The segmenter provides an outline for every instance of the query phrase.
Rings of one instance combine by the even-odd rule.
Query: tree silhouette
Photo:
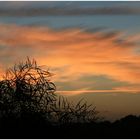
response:
[[[56,95],[53,93],[56,89],[55,85],[49,80],[52,74],[48,71],[44,70],[39,66],[37,64],[35,60],[31,60],[27,58],[26,62],[21,62],[19,63],[14,65],[14,67],[7,70],[5,76],[4,74],[3,79],[4,80],[0,81],[0,112],[2,116],[11,116],[21,117],[22,114],[26,114],[39,113],[49,116],[47,113],[49,114],[50,112],[49,108],[52,103],[56,100]]]
[[[76,104],[75,105],[67,101],[67,99],[61,96],[56,96],[55,92],[56,88],[55,84],[50,81],[50,77],[53,75],[47,70],[42,69],[42,67],[38,66],[35,60],[30,60],[28,57],[25,62],[20,62],[16,64],[12,68],[8,69],[3,77],[3,80],[0,81],[0,117],[7,118],[21,119],[21,121],[29,119],[29,122],[38,120],[38,121],[42,120],[46,122],[51,122],[51,124],[57,123],[58,124],[75,123],[92,122],[98,120],[96,108],[90,108],[91,106],[81,100]]]

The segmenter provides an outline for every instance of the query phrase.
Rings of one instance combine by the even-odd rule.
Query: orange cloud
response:
[[[124,33],[117,32],[107,33],[100,32],[94,33],[85,32],[84,30],[80,29],[55,30],[50,29],[46,27],[42,27],[34,26],[31,27],[27,26],[7,25],[0,25],[0,46],[7,46],[9,49],[12,48],[13,52],[11,51],[12,58],[13,56],[15,61],[18,58],[25,58],[27,55],[33,57],[42,65],[46,65],[50,67],[57,76],[54,77],[56,81],[71,81],[87,75],[105,75],[112,79],[120,81],[125,81],[134,84],[140,84],[140,56],[138,51],[140,48],[139,44],[137,41],[140,37],[139,35],[133,36],[131,39],[130,37],[126,38],[123,37]],[[9,56],[10,52],[6,51],[4,57]],[[2,65],[5,62],[1,62]]]

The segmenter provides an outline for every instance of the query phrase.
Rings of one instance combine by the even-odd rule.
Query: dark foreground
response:
[[[86,138],[84,139],[91,138],[118,138],[140,138],[140,117],[138,117],[130,115],[126,117],[112,123],[108,121],[104,121],[96,123],[88,123],[80,124],[82,123],[69,124],[57,125],[53,125],[46,123],[40,121],[42,120],[39,120],[35,122],[30,120],[30,123],[26,120],[7,120],[1,121],[0,132],[0,138],[34,138],[32,139],[41,138],[50,138],[55,139],[62,138],[60,139],[66,138],[64,139],[71,138],[79,138],[81,139]]]

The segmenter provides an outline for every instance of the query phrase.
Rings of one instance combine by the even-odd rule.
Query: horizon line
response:
[[[125,93],[138,93],[136,94],[140,93],[140,90],[121,90],[114,89],[110,90],[59,90],[55,92],[57,93],[61,94],[60,93],[68,95],[70,94],[74,95],[75,94],[90,93],[111,93],[115,92],[116,94],[116,92]]]

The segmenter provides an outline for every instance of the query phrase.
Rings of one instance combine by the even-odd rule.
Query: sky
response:
[[[23,1],[19,2],[15,1],[0,1],[0,71],[2,74],[4,70],[12,66],[20,60],[25,60],[28,55],[31,58],[35,58],[39,64],[44,66],[45,68],[49,68],[50,72],[55,73],[51,80],[57,85],[57,94],[61,94],[69,98],[71,101],[83,98],[89,102],[87,103],[92,103],[96,105],[98,110],[105,116],[112,119],[131,113],[136,114],[140,114],[139,108],[140,106],[139,100],[140,100],[140,23],[140,1],[87,1],[89,2],[83,1],[41,1],[43,2]]]

